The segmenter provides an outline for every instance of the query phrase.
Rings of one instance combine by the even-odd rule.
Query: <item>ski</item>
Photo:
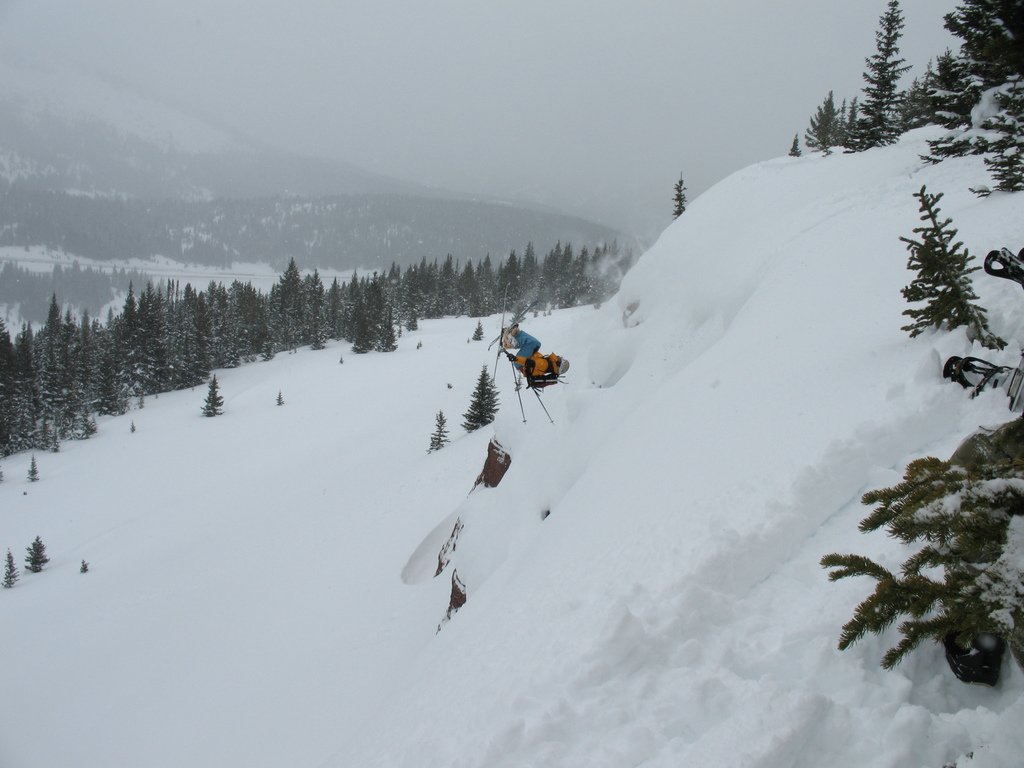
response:
[[[993,250],[989,252],[984,261],[984,270],[987,274],[997,277],[1012,280],[1024,287],[1024,248],[1019,255],[1015,255],[1008,249],[1004,247],[998,250]]]

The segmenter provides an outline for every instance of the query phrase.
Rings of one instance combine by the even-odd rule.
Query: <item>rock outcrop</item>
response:
[[[491,488],[498,486],[508,469],[512,459],[511,454],[507,453],[498,441],[492,438],[488,445],[488,451],[484,466],[474,484],[474,489],[482,484],[486,487]]]
[[[511,456],[496,439],[492,438],[488,445],[488,450],[483,469],[474,483],[473,490],[482,485],[488,488],[494,488],[501,482],[511,463]],[[458,577],[457,569],[452,570],[452,587],[450,603],[444,618],[438,627],[438,631],[465,603],[467,598],[466,584]],[[435,578],[447,567],[457,547],[459,536],[463,528],[463,523],[460,517],[454,525],[452,533],[439,552]]]

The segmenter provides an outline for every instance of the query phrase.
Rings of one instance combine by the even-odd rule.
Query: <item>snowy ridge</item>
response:
[[[1011,343],[1001,354],[972,348],[961,333],[906,337],[900,289],[910,280],[901,237],[919,224],[914,192],[927,185],[973,255],[1024,244],[1024,197],[1006,194],[979,200],[967,190],[986,176],[978,158],[924,165],[925,129],[892,147],[861,154],[776,159],[738,172],[698,198],[628,275],[616,302],[523,319],[523,328],[572,361],[569,383],[543,393],[553,426],[527,391],[523,423],[507,362],[497,368],[502,407],[493,428],[466,435],[458,426],[480,367],[495,362],[482,343],[466,343],[476,321],[464,318],[425,322],[389,355],[356,356],[341,344],[218,373],[227,413],[215,420],[198,417],[203,391],[171,393],[101,425],[97,437],[39,457],[42,481],[29,485],[24,454],[0,461],[0,545],[18,553],[40,534],[54,561],[0,596],[12,627],[0,680],[0,762],[17,768],[29,764],[192,766],[737,766],[761,768],[1009,768],[1021,764],[1024,674],[1007,658],[996,689],[967,686],[952,677],[939,647],[924,646],[893,672],[878,665],[896,632],[836,651],[840,628],[873,585],[847,580],[832,585],[817,562],[827,551],[858,552],[895,566],[905,552],[887,537],[858,534],[861,493],[898,480],[907,461],[928,454],[946,458],[978,425],[995,426],[1012,418],[998,390],[972,400],[939,374],[948,354],[968,354],[1015,365],[1024,339],[1024,292],[1014,283],[975,273],[975,284],[994,330]],[[498,488],[470,491],[492,435],[510,452],[512,463]],[[469,602],[439,631],[454,567],[466,584]],[[453,444],[427,456],[428,436],[439,408],[447,417]],[[449,566],[435,579],[437,554],[458,518],[464,524]]]

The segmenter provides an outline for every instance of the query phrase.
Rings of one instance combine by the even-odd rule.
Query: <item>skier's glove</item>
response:
[[[510,362],[515,362],[515,355],[512,354],[508,352],[504,352],[507,358]]]

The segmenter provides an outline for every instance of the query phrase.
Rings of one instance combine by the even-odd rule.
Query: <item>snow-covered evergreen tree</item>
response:
[[[211,379],[209,384],[207,396],[202,407],[202,414],[207,417],[214,417],[222,414],[224,401],[219,391],[219,386],[215,374]]]
[[[46,551],[45,545],[38,535],[31,544],[26,549],[25,567],[30,572],[37,573],[41,571],[49,561]]]
[[[792,157],[798,157],[802,156],[802,152],[800,148],[799,142],[799,138],[798,134],[795,134],[788,155]]]
[[[482,367],[468,410],[464,414],[463,428],[470,432],[493,422],[499,406],[497,389],[492,382],[486,365]]]
[[[996,190],[1008,192],[1024,191],[1024,80],[1018,77],[1010,83],[1008,87],[997,92],[994,97],[999,107],[998,113],[985,123],[985,128],[997,132],[998,138],[988,143],[984,162],[996,184]]]
[[[430,445],[427,453],[442,449],[449,441],[447,423],[443,411],[438,411],[435,422],[435,429],[431,436]]]
[[[967,639],[984,632],[1006,638],[1016,657],[1024,664],[1024,586],[1020,578],[1019,552],[1024,540],[1024,468],[1019,461],[989,464],[969,470],[931,456],[909,463],[901,484],[865,494],[862,503],[879,505],[859,524],[862,533],[885,529],[888,535],[910,546],[920,545],[895,573],[863,555],[833,553],[821,558],[822,567],[833,569],[829,576],[832,581],[852,576],[868,576],[877,582],[874,592],[859,605],[843,629],[838,648],[845,649],[869,633],[879,634],[899,620],[900,642],[883,656],[882,667],[892,668],[924,640],[931,639],[941,642],[950,632]]]
[[[30,482],[37,482],[40,478],[40,476],[36,460],[34,453],[31,457],[29,471],[28,469],[27,477]]]
[[[939,202],[943,194],[932,195],[923,187],[913,196],[920,201],[921,220],[925,225],[912,229],[921,239],[901,237],[909,252],[908,268],[914,270],[917,276],[901,291],[905,299],[912,304],[925,304],[904,310],[903,314],[911,318],[913,322],[901,328],[914,337],[929,329],[944,327],[949,330],[964,326],[969,339],[979,341],[983,346],[993,349],[1002,349],[1007,343],[991,332],[988,327],[985,309],[971,302],[977,300],[969,276],[979,268],[969,266],[972,258],[961,241],[953,241],[958,231],[950,227],[951,219],[940,220]]]
[[[374,351],[387,352],[395,351],[397,348],[397,341],[395,331],[393,312],[390,306],[387,306],[384,311],[383,317],[378,325],[374,347]]]
[[[964,0],[957,9],[944,17],[946,28],[962,41],[959,53],[956,57],[948,53],[938,60],[934,96],[937,118],[952,131],[945,136],[929,142],[930,152],[926,159],[937,163],[946,158],[971,154],[986,154],[986,162],[1000,190],[1015,191],[1018,187],[1020,146],[1022,142],[1021,104],[1015,92],[1024,74],[1024,56],[1020,43],[1024,36],[1024,16],[1018,2],[1003,2],[999,0]],[[988,188],[980,188],[978,194],[988,194]]]
[[[313,350],[320,350],[325,348],[329,332],[327,321],[327,299],[324,287],[318,272],[315,268],[313,274],[304,281],[305,301],[305,310],[303,315],[306,326],[304,334],[305,340]]]
[[[905,92],[899,110],[898,124],[900,133],[902,133],[931,124],[935,121],[932,108],[931,89],[931,82],[934,77],[930,62],[927,70],[922,78],[915,78]]]
[[[899,87],[899,81],[902,74],[910,68],[899,55],[899,41],[905,23],[897,0],[889,0],[886,12],[882,15],[876,37],[876,52],[866,60],[867,68],[863,75],[866,84],[863,90],[864,97],[860,105],[860,115],[854,127],[854,133],[850,141],[852,148],[859,151],[894,143],[901,133],[900,116],[902,97]]]
[[[845,118],[836,107],[833,92],[829,91],[828,95],[811,118],[809,126],[805,132],[804,143],[808,149],[819,151],[827,155],[831,153],[832,147],[842,145],[843,128],[841,121]]]
[[[19,573],[10,549],[8,549],[6,555],[6,561],[4,578],[2,584],[3,588],[12,588],[19,578]]]

